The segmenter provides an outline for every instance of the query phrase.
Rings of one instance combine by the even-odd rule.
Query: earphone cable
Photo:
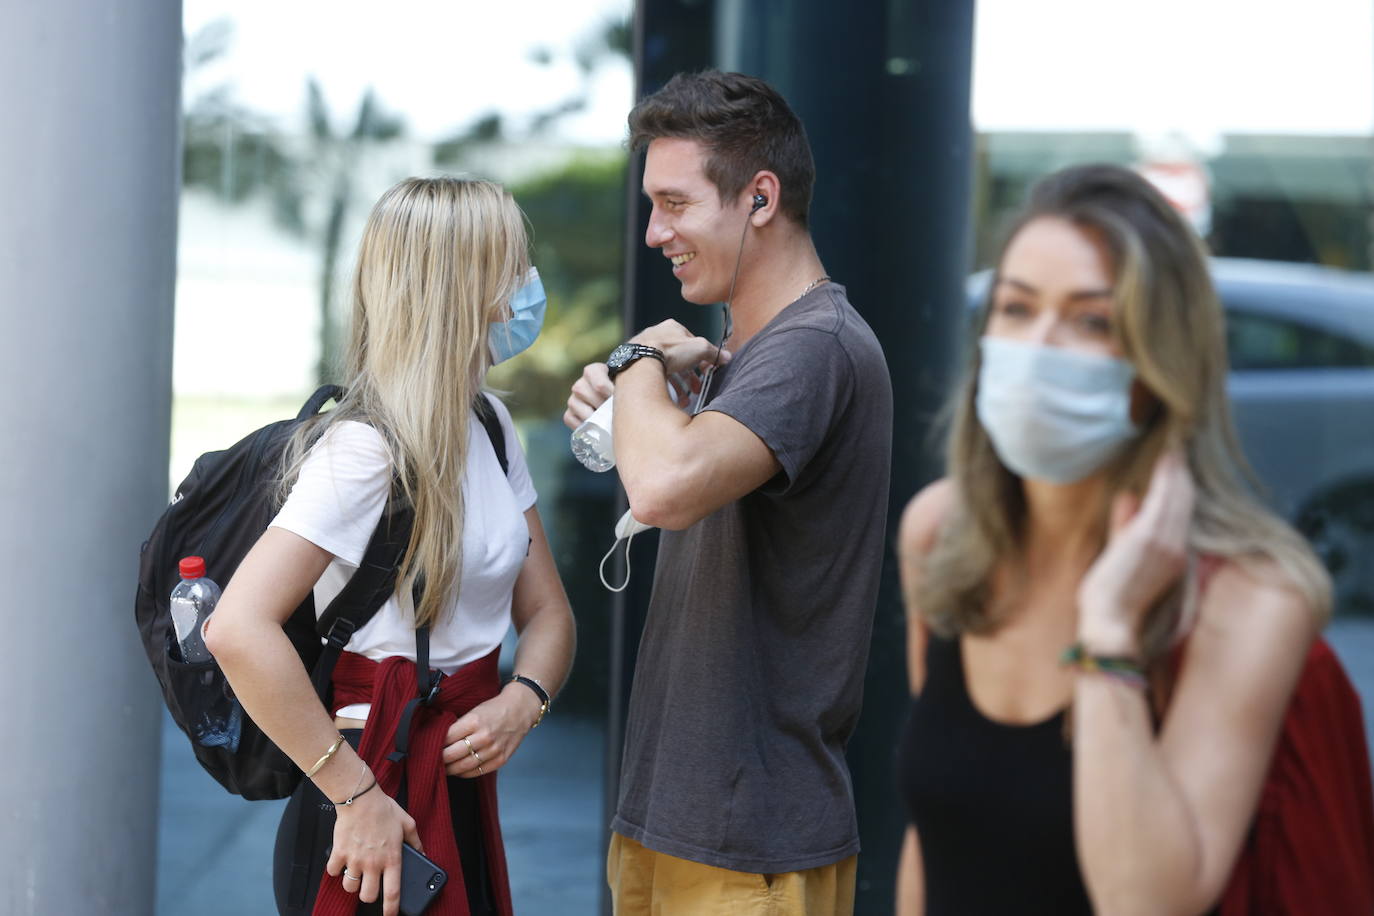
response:
[[[729,339],[732,332],[732,302],[742,262],[742,254],[753,212],[751,209],[742,229],[738,251],[728,295],[723,307],[723,326],[721,336],[712,365],[707,370],[694,414],[699,412],[705,405],[710,388],[710,384],[716,370],[719,366],[721,353],[725,340]]]

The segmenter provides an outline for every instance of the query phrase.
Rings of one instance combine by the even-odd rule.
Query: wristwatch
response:
[[[623,343],[615,348],[607,358],[608,375],[613,381],[617,374],[641,358],[654,358],[663,364],[666,372],[666,361],[663,351],[651,346],[634,343]]]

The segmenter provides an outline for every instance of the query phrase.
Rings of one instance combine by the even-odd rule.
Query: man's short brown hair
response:
[[[636,152],[658,138],[678,138],[698,141],[706,150],[705,175],[717,188],[722,205],[738,195],[760,169],[775,172],[781,185],[780,210],[804,228],[807,224],[815,173],[812,156],[803,126],[781,95],[765,81],[738,73],[708,70],[697,73],[678,73],[664,86],[638,103],[628,115],[630,148]]]

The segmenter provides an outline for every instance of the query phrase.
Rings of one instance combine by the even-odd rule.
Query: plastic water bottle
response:
[[[214,609],[222,591],[213,581],[205,577],[205,563],[203,558],[193,556],[182,559],[179,564],[179,570],[182,580],[173,589],[170,599],[170,610],[183,660],[187,663],[208,661],[212,657],[205,645],[203,631],[207,619]]]
[[[614,467],[616,462],[612,439],[613,396],[599,406],[571,435],[571,450],[576,459],[587,468],[595,472],[605,472]]]

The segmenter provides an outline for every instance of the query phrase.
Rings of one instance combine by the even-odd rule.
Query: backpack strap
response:
[[[429,671],[429,627],[423,626],[416,629],[416,673],[417,695],[404,707],[395,736],[394,751],[387,757],[394,762],[403,761],[408,751],[410,730],[414,712],[417,706],[429,703],[436,694],[444,675]],[[504,431],[499,417],[484,394],[479,394],[474,408],[482,424],[504,475],[509,473]],[[419,607],[424,582],[417,581],[413,589],[414,606]],[[403,773],[399,796],[404,797],[405,777]]]
[[[312,673],[312,681],[322,701],[327,701],[333,671],[338,658],[354,632],[366,625],[395,590],[397,571],[409,543],[414,517],[412,508],[402,503],[399,485],[393,487],[391,505],[400,507],[384,513],[370,541],[360,565],[341,591],[320,615],[316,630],[326,643]],[[484,394],[478,397],[474,406],[504,474],[509,473],[504,430],[497,414]],[[312,415],[331,397],[341,396],[343,391],[335,386],[325,386],[316,391],[301,413],[307,416]],[[417,687],[425,680],[417,671]],[[419,588],[415,592],[415,604],[419,603]]]
[[[498,415],[485,394],[479,394],[475,406],[475,411],[487,434],[502,470],[503,474],[509,475],[509,467],[505,439],[505,433]]]
[[[346,390],[336,385],[322,385],[315,391],[302,407],[297,416],[296,420],[306,420],[316,415],[327,401],[333,399],[336,403],[341,402]]]
[[[324,641],[324,647],[312,673],[312,679],[317,693],[323,701],[327,699],[335,663],[354,632],[367,624],[395,590],[397,575],[401,560],[408,545],[413,524],[413,509],[407,505],[384,513],[368,545],[359,566],[340,592],[321,613],[317,625],[317,631]]]

